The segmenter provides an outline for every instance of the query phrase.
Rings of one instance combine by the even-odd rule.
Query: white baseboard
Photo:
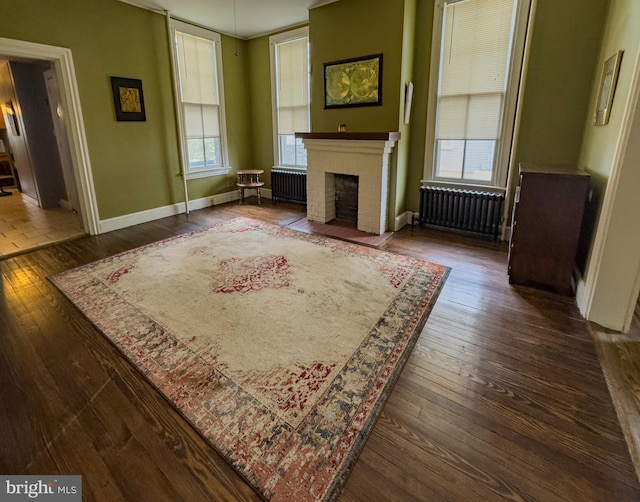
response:
[[[402,213],[395,218],[394,227],[394,231],[398,231],[407,225],[412,223],[412,219],[414,215],[414,213],[410,211],[405,211],[407,212]]]
[[[504,239],[500,239],[503,240],[505,242],[509,242],[511,239],[512,231],[512,227],[510,226],[505,226],[504,233]]]
[[[148,222],[167,217],[185,213],[185,204],[183,202],[173,204],[107,219],[100,221],[100,233],[103,233],[124,228],[135,225]],[[239,200],[239,190],[233,190],[228,192],[191,200],[189,202],[189,211],[202,209],[216,205]],[[264,189],[260,191],[263,198],[271,199],[271,189]]]
[[[100,220],[100,233],[108,232],[170,216],[180,214],[185,212],[185,207],[184,203],[177,203],[171,205],[133,213],[104,220]]]

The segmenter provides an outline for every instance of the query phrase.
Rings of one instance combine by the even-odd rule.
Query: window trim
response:
[[[175,49],[176,37],[176,30],[190,35],[210,40],[214,43],[216,73],[217,77],[217,87],[219,98],[219,118],[222,166],[206,167],[195,169],[189,167],[188,150],[184,119],[183,103],[180,94],[180,79],[177,58],[174,63],[173,70],[176,81],[176,92],[174,96],[178,113],[178,132],[183,159],[185,176],[187,180],[228,174],[232,170],[229,161],[224,92],[224,82],[221,43],[221,38],[220,34],[204,28],[171,18],[171,41]]]
[[[296,165],[283,165],[280,161],[280,150],[278,128],[278,106],[276,66],[276,54],[275,49],[277,44],[306,37],[309,41],[309,26],[303,27],[277,34],[269,37],[270,53],[271,98],[272,118],[272,134],[274,161],[273,167],[306,171],[306,166]],[[309,104],[309,115],[310,113],[310,102]],[[309,83],[311,78],[309,74]]]
[[[435,175],[436,164],[435,160],[436,148],[437,95],[439,82],[440,62],[442,47],[441,45],[445,0],[436,0],[434,8],[429,79],[425,150],[423,176],[422,183],[454,184],[460,187],[473,188],[484,188],[493,187],[499,189],[506,188],[510,161],[511,151],[514,147],[516,119],[516,111],[519,94],[521,73],[523,69],[526,32],[532,0],[515,0],[515,18],[513,40],[510,51],[509,73],[504,100],[505,104],[499,140],[496,145],[496,162],[491,181],[453,179],[437,177]],[[453,3],[462,0],[449,0]]]

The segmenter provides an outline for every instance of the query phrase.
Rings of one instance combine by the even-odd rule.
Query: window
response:
[[[276,165],[291,167],[306,167],[306,152],[300,139],[296,140],[294,133],[299,132],[306,132],[310,131],[309,66],[308,28],[303,28],[278,35],[270,37],[273,99],[274,143],[275,161]]]
[[[430,109],[436,108],[429,131],[428,145],[432,145],[433,151],[429,152],[425,166],[425,177],[438,181],[448,181],[476,185],[505,186],[509,152],[513,128],[518,77],[521,66],[523,41],[529,1],[519,0],[441,0],[436,3],[436,14],[434,22],[434,51],[432,55],[432,80],[438,84]]]
[[[222,77],[220,39],[218,34],[177,21],[171,21],[174,28],[175,54],[179,95],[179,105],[181,116],[181,131],[187,178],[195,178],[227,173],[229,169],[227,161],[223,100],[221,83]]]

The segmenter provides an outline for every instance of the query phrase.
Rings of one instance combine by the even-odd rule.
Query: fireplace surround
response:
[[[358,176],[358,204],[357,229],[365,232],[381,235],[387,230],[387,203],[389,187],[389,169],[390,157],[396,142],[400,139],[400,132],[361,133],[345,132],[334,133],[297,133],[296,137],[301,138],[307,151],[307,216],[309,220],[326,223],[336,218],[335,203],[335,174]]]

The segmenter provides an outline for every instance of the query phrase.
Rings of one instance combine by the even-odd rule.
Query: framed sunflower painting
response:
[[[324,64],[325,109],[342,107],[373,106],[382,105],[382,53],[353,59],[332,62]]]

